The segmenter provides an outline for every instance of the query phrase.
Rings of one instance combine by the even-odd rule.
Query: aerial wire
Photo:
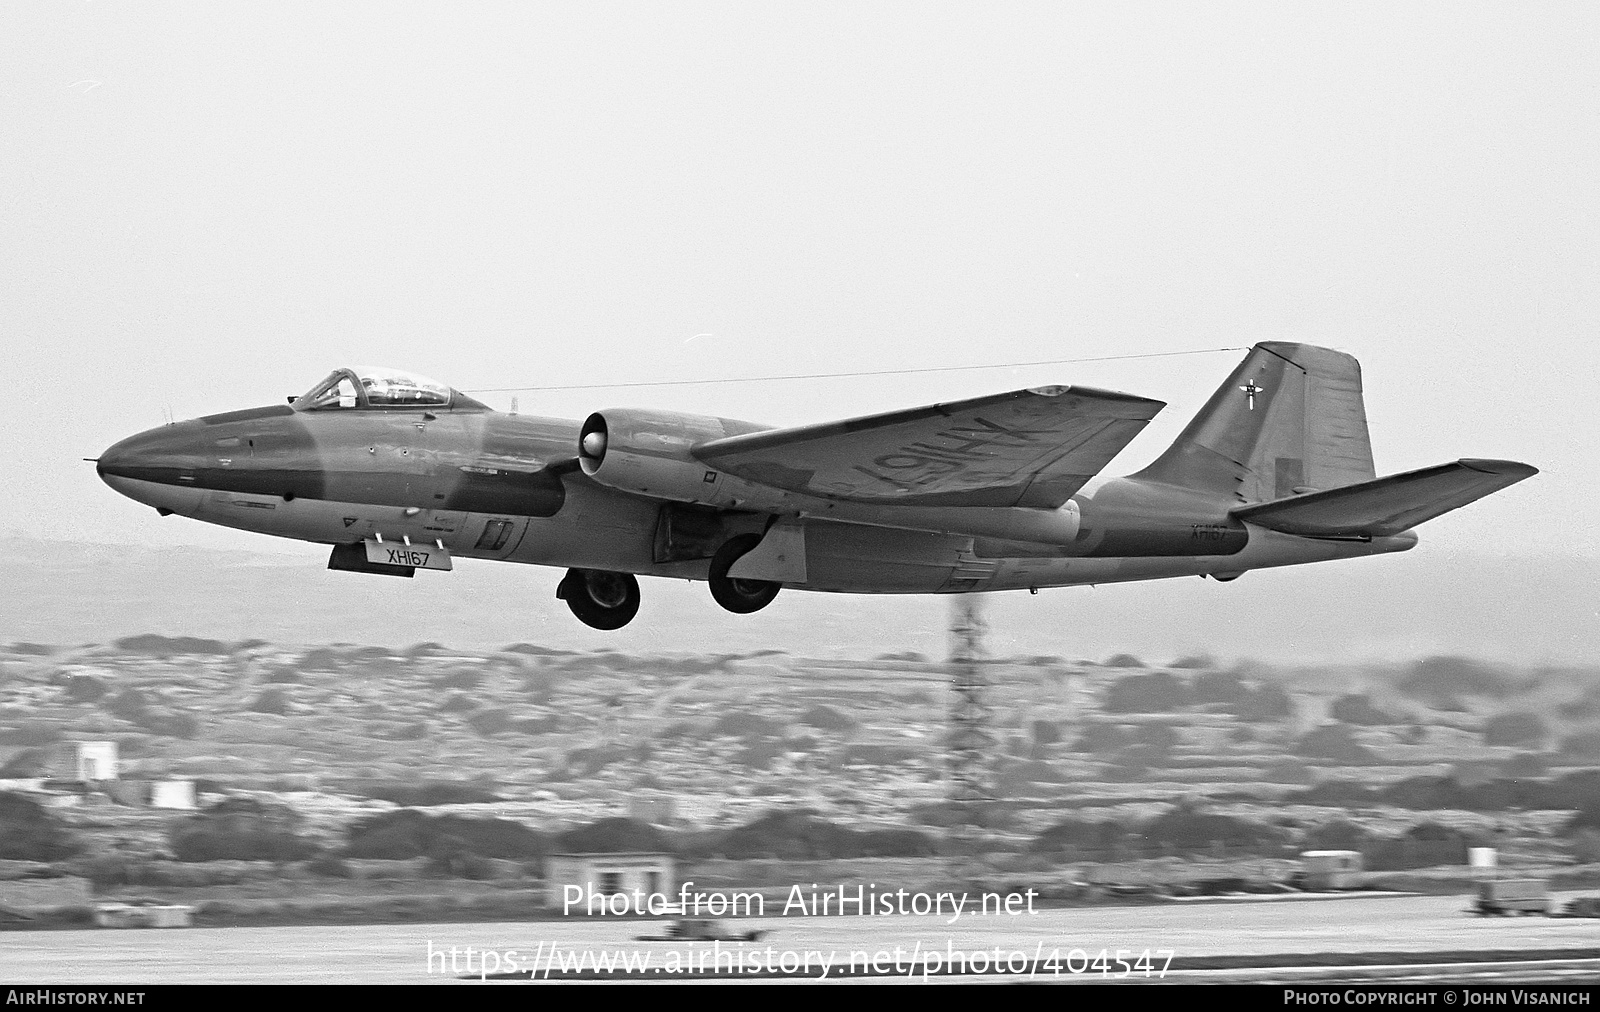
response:
[[[467,389],[466,393],[495,393],[680,386],[855,378],[1016,368],[1161,358],[1249,350],[1242,347],[1224,347],[1180,351],[975,365],[880,370],[703,379],[595,383]]]

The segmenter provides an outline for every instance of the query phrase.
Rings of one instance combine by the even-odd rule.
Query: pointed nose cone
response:
[[[97,462],[97,471],[102,480],[115,491],[136,501],[153,506],[163,514],[178,512],[191,516],[205,492],[195,487],[196,468],[203,466],[202,427],[185,422],[148,430],[118,442],[102,453]]]
[[[169,439],[164,439],[164,429],[152,429],[124,439],[114,444],[101,454],[97,462],[97,472],[102,479],[121,491],[111,478],[125,478],[145,480],[158,480],[157,471],[172,469]]]

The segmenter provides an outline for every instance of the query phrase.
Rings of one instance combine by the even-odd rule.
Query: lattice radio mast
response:
[[[989,730],[988,681],[984,668],[984,641],[986,630],[981,595],[975,593],[951,594],[950,623],[950,666],[952,691],[947,762],[951,819],[948,837],[952,875],[964,880],[976,880],[982,873],[982,856],[987,840],[989,810],[996,799],[989,766],[993,740]]]

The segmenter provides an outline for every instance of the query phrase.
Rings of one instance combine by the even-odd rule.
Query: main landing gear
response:
[[[711,593],[718,604],[731,612],[742,614],[753,613],[770,604],[781,588],[780,582],[729,578],[728,572],[738,559],[756,547],[762,538],[751,533],[731,538],[722,545],[712,558],[709,577]]]
[[[569,608],[580,621],[596,629],[615,630],[627,625],[636,615],[640,604],[640,588],[634,575],[622,572],[573,568],[568,571],[557,587],[556,597],[567,602]],[[712,596],[726,610],[739,614],[749,614],[760,610],[772,602],[783,585],[777,581],[729,578],[728,572],[738,560],[760,544],[761,537],[751,533],[728,538],[711,558],[709,580]]]
[[[570,569],[557,587],[556,597],[566,601],[573,614],[586,625],[603,630],[613,630],[623,627],[634,618],[640,606],[640,590],[636,578],[630,573],[596,570]]]

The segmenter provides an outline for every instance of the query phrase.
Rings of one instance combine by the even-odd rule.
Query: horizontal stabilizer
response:
[[[1483,459],[1464,459],[1458,461],[1339,487],[1236,508],[1230,514],[1237,519],[1289,534],[1310,537],[1381,537],[1395,535],[1538,473],[1535,467],[1519,462]]]

